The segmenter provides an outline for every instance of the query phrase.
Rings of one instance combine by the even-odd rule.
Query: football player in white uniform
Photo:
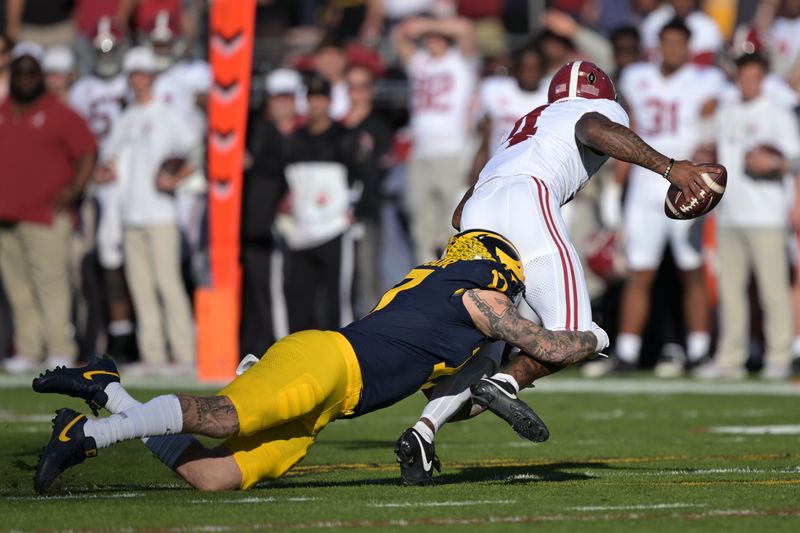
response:
[[[715,20],[700,9],[698,0],[669,0],[647,15],[640,25],[643,46],[648,59],[657,61],[660,49],[660,33],[664,26],[677,17],[682,19],[691,31],[691,37],[689,45],[691,54],[691,60],[698,64],[709,65],[713,63],[723,44],[723,36]]]
[[[416,263],[422,263],[436,259],[452,233],[445,213],[449,213],[463,191],[463,151],[467,145],[471,122],[470,114],[475,86],[475,66],[472,60],[477,50],[472,24],[464,19],[411,18],[398,25],[393,33],[394,46],[406,67],[410,83],[410,129],[413,145],[407,176],[408,204]],[[422,36],[423,47],[418,49],[413,41]]]
[[[623,294],[619,335],[616,342],[616,357],[584,366],[585,375],[595,377],[613,371],[622,371],[636,368],[641,346],[641,336],[649,314],[650,290],[668,242],[682,278],[684,311],[686,321],[688,366],[693,366],[707,356],[710,344],[709,313],[701,267],[702,256],[698,246],[692,244],[689,233],[694,221],[671,220],[663,216],[662,211],[668,183],[653,179],[653,173],[647,169],[636,167],[631,169],[624,212],[625,251],[630,274]],[[690,158],[701,144],[705,118],[712,118],[717,99],[724,91],[727,83],[722,73],[714,67],[700,67],[690,63],[689,28],[677,19],[664,26],[661,32],[661,63],[638,63],[625,68],[619,82],[621,94],[631,113],[637,134],[656,149],[682,159]],[[674,377],[683,372],[684,361],[679,360],[671,353],[662,354],[655,370],[657,376]]]
[[[103,282],[108,302],[108,353],[124,359],[129,357],[135,343],[132,306],[122,268],[123,261],[119,185],[98,168],[94,177],[94,195],[97,201],[98,215],[96,242],[98,259],[103,271]],[[70,105],[85,118],[98,143],[99,153],[103,152],[112,127],[122,113],[127,93],[127,80],[121,72],[121,57],[124,47],[123,43],[113,35],[109,19],[104,19],[99,23],[97,35],[93,42],[93,61],[91,74],[82,77],[72,86],[69,96]]]
[[[155,98],[167,104],[179,114],[188,131],[195,132],[199,140],[205,137],[207,125],[205,105],[210,88],[212,75],[210,66],[207,61],[188,57],[184,39],[170,29],[168,12],[162,11],[156,19],[155,26],[150,33],[149,39],[157,58],[159,72],[153,87]],[[184,241],[188,246],[189,253],[192,257],[198,252],[201,244],[202,219],[206,208],[206,178],[203,171],[205,158],[204,143],[197,142],[195,151],[189,155],[195,171],[181,182],[175,193],[178,223]]]
[[[688,198],[709,193],[700,172],[709,172],[712,168],[698,167],[689,161],[675,161],[652,148],[628,127],[628,115],[616,101],[616,89],[607,74],[590,62],[576,61],[563,66],[554,76],[548,89],[548,102],[519,119],[503,143],[483,169],[476,184],[468,191],[453,218],[454,225],[462,229],[481,228],[502,232],[519,250],[526,281],[525,300],[546,327],[558,330],[593,330],[592,313],[580,263],[561,216],[561,206],[570,200],[610,156],[651,170],[652,181],[667,180],[680,188]],[[461,372],[437,386],[445,389],[426,406],[418,423],[404,432],[396,446],[403,479],[429,482],[432,478],[430,464],[414,458],[434,456],[433,438],[436,431],[468,402],[471,390],[463,388],[466,375],[476,380],[493,365],[480,365],[473,358]],[[541,421],[515,396],[520,388],[567,365],[542,365],[528,362],[528,357],[518,357],[501,372],[480,380],[471,387],[473,399],[507,421],[522,437],[541,440]]]
[[[504,140],[503,135],[509,131],[520,117],[547,102],[547,86],[542,81],[544,70],[544,62],[540,51],[532,46],[527,46],[513,53],[513,77],[505,76],[490,76],[481,83],[479,90],[480,109],[483,114],[480,125],[481,144],[475,156],[469,179],[469,185],[474,185],[479,173],[495,150]]]

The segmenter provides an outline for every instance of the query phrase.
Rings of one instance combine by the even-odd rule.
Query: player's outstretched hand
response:
[[[702,165],[698,165],[687,160],[675,161],[671,170],[667,177],[668,181],[680,189],[686,199],[696,198],[700,199],[713,192],[705,182],[702,173],[716,174],[718,171],[717,167]]]

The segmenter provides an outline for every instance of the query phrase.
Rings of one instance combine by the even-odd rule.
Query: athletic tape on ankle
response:
[[[144,445],[163,463],[170,468],[174,470],[175,465],[182,454],[192,443],[197,442],[196,438],[192,435],[180,434],[172,435],[153,437],[148,438]]]

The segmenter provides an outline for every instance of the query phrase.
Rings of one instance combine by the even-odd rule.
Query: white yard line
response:
[[[517,500],[465,500],[459,501],[454,501],[413,502],[391,502],[387,503],[375,502],[366,503],[367,507],[380,508],[406,508],[429,507],[456,507],[480,505],[504,505],[515,504]]]
[[[234,499],[198,499],[190,500],[186,503],[197,504],[243,504],[266,503],[306,502],[313,501],[319,501],[323,498],[311,497],[291,497],[287,498],[265,497],[244,497],[246,498]]]
[[[87,494],[83,493],[46,496],[16,496],[4,497],[3,500],[24,501],[39,501],[64,500],[106,499],[120,499],[135,498],[144,496],[146,494],[139,492],[109,492],[107,493],[93,493]]]
[[[759,426],[719,426],[706,428],[711,433],[745,435],[800,435],[800,425],[763,425]]]
[[[616,506],[582,506],[565,508],[566,510],[585,511],[613,511],[617,510],[621,511],[632,510],[647,510],[670,509],[704,507],[708,506],[704,504],[684,503],[660,503],[658,504],[626,505]]]

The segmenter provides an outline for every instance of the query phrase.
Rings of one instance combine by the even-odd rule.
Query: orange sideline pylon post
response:
[[[213,75],[208,112],[209,124],[208,141],[209,217],[210,257],[211,279],[209,286],[199,288],[196,293],[197,348],[198,380],[214,382],[229,381],[233,376],[239,360],[238,333],[240,305],[241,275],[239,261],[239,239],[243,165],[248,103],[249,99],[256,0],[213,0],[210,4],[210,30],[209,59]]]

